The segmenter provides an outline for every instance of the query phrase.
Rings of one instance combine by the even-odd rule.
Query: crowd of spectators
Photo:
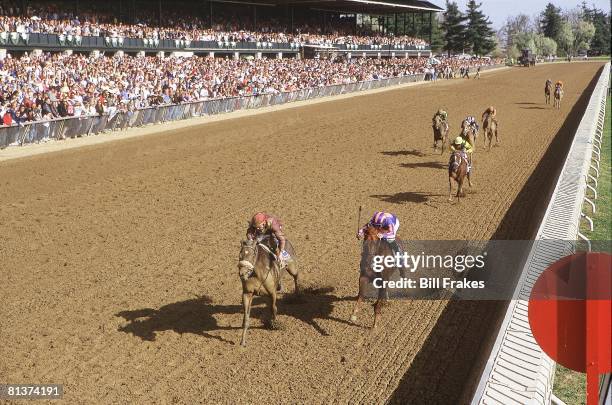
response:
[[[116,15],[99,11],[76,13],[48,4],[38,7],[30,5],[26,10],[22,10],[11,2],[0,2],[0,32],[37,33],[44,33],[80,36],[96,36],[134,38],[199,40],[203,41],[299,43],[304,44],[330,44],[427,46],[426,42],[420,39],[404,35],[392,36],[363,30],[356,36],[355,24],[328,24],[328,30],[322,29],[319,24],[304,18],[291,28],[274,18],[258,18],[256,24],[251,18],[220,14],[214,21],[206,20],[196,16],[189,17],[171,12],[164,12],[161,24],[154,22],[150,13],[137,18],[137,23],[129,24],[118,21]]]
[[[98,115],[159,105],[228,97],[285,92],[308,88],[426,73],[432,66],[427,58],[356,59],[346,60],[304,59],[242,59],[199,57],[170,57],[94,56],[53,54],[46,53],[36,56],[30,55],[14,58],[9,55],[0,62],[0,117],[5,125],[69,116]],[[456,58],[441,58],[434,67],[438,70],[457,65]],[[498,63],[489,60],[460,61],[462,67]]]

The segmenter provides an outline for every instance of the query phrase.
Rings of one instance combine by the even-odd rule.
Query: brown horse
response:
[[[472,145],[472,150],[475,151],[476,147],[475,141],[477,136],[477,130],[472,127],[467,121],[468,120],[464,120],[462,123],[462,131],[460,136],[465,140],[470,143],[471,147]]]
[[[494,135],[496,140],[496,146],[499,142],[498,131],[498,124],[496,120],[490,115],[492,114],[487,114],[487,115],[483,122],[484,140],[484,144],[486,148],[487,144],[487,138],[489,142],[488,146],[488,150],[491,150],[492,139]]]
[[[553,85],[552,81],[548,80],[547,81],[545,85],[545,100],[547,105],[550,104],[551,95],[553,91]]]
[[[554,107],[558,109],[562,108],[561,107],[561,101],[563,97],[563,91],[562,87],[558,86],[555,88],[554,95]]]
[[[448,123],[445,122],[440,116],[436,114],[436,115],[432,121],[432,126],[434,138],[434,143],[433,147],[435,152],[438,146],[438,142],[441,142],[441,154],[444,154],[446,144],[447,144],[449,128]]]
[[[244,313],[241,345],[246,347],[246,336],[249,325],[250,316],[250,312],[254,295],[261,295],[266,294],[270,296],[270,306],[271,316],[270,325],[274,328],[277,314],[277,289],[280,285],[281,275],[281,267],[276,258],[274,253],[276,248],[273,243],[269,243],[270,238],[260,240],[247,240],[241,242],[241,247],[238,266],[243,290],[242,300]],[[295,259],[290,259],[286,264],[286,270],[293,276],[295,287],[295,295],[299,292],[298,282],[299,280],[299,273]],[[287,240],[287,245],[290,245]]]
[[[457,183],[458,187],[456,195],[458,202],[461,196],[465,196],[463,189],[463,185],[466,175],[471,187],[471,182],[469,177],[468,166],[468,160],[463,156],[463,152],[459,151],[455,151],[451,156],[449,163],[448,171],[449,177],[449,201],[453,202],[452,191],[452,182],[454,181]]]
[[[360,266],[359,289],[355,306],[350,319],[353,323],[357,320],[357,315],[360,303],[363,301],[368,285],[376,280],[382,283],[389,280],[393,273],[394,268],[385,267],[381,272],[374,271],[373,266],[374,256],[393,256],[394,253],[387,241],[381,240],[379,236],[380,230],[372,226],[368,226],[365,231]],[[388,294],[385,284],[382,284],[381,288],[377,288],[377,298],[374,307],[374,320],[372,329],[376,328],[377,322],[380,316],[382,305],[386,301]],[[400,272],[403,278],[403,271]]]

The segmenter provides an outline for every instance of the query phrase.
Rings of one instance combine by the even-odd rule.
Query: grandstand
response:
[[[16,52],[42,50],[46,51],[105,52],[147,53],[174,52],[211,55],[222,54],[287,57],[300,56],[304,44],[322,44],[333,45],[339,53],[351,56],[357,52],[359,56],[419,56],[428,54],[432,31],[432,21],[441,8],[425,1],[405,0],[380,1],[362,0],[322,0],[302,1],[266,0],[262,2],[234,1],[208,1],[196,2],[159,0],[155,2],[128,0],[84,4],[78,0],[62,2],[24,1],[3,1],[0,7],[0,49]]]

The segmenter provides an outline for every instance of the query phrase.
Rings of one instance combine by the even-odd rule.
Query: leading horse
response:
[[[246,336],[250,320],[250,312],[254,295],[262,295],[266,294],[270,296],[271,325],[274,326],[277,313],[277,289],[280,285],[282,267],[275,255],[276,246],[269,237],[267,238],[242,241],[238,266],[243,291],[242,300],[244,316],[241,346],[246,346]],[[298,294],[299,273],[294,254],[291,254],[292,258],[286,263],[284,267],[294,279],[295,289],[294,293]],[[289,240],[286,244],[290,246]]]
[[[394,256],[393,250],[387,241],[381,239],[379,234],[380,230],[372,226],[368,226],[365,230],[360,266],[359,289],[354,309],[350,318],[352,322],[356,322],[359,307],[365,296],[369,284],[377,280],[381,283],[380,289],[376,287],[377,291],[377,297],[374,306],[374,320],[372,329],[376,328],[383,303],[387,301],[388,293],[385,282],[389,281],[395,269],[394,267],[385,267],[379,272],[374,271],[373,262],[375,256],[381,257]],[[403,278],[404,269],[400,268],[400,274]]]
[[[558,86],[555,88],[554,95],[554,107],[558,109],[562,108],[561,107],[561,101],[563,97],[563,91],[562,87]]]
[[[487,139],[488,141],[488,149],[490,151],[493,137],[494,135],[496,140],[496,145],[499,144],[498,129],[498,124],[496,120],[490,115],[492,114],[487,114],[486,118],[483,120],[484,142],[485,147],[487,147]]]

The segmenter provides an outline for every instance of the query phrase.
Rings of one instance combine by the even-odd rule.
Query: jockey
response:
[[[561,81],[557,81],[555,85],[556,90],[557,88],[561,90],[562,92],[563,90],[563,82]]]
[[[474,116],[468,116],[462,123],[462,124],[461,128],[464,129],[465,127],[465,123],[467,122],[472,128],[475,131],[476,135],[479,131],[479,126]]]
[[[439,109],[435,114],[433,118],[434,123],[437,116],[438,117],[439,116],[444,123],[447,123],[448,117],[448,113],[443,109]]]
[[[246,235],[249,240],[257,239],[257,238],[265,236],[271,236],[276,240],[278,249],[276,253],[276,257],[279,263],[280,263],[289,258],[289,254],[285,251],[286,239],[283,232],[283,226],[279,219],[271,215],[260,212],[254,215],[251,220]]]
[[[546,80],[546,82],[545,87],[552,86],[553,83],[551,79],[550,78]]]
[[[489,106],[484,112],[482,115],[482,120],[483,122],[490,116],[497,125],[496,114],[496,110],[494,106]]]
[[[458,136],[450,147],[453,152],[458,151],[462,152],[462,155],[467,159],[468,155],[472,153],[473,151],[472,145],[462,137]]]
[[[380,228],[381,234],[380,239],[387,241],[387,242],[395,253],[401,253],[401,249],[399,245],[396,241],[396,235],[400,225],[399,220],[394,214],[380,211],[374,213],[374,214],[370,221],[360,228],[357,234],[357,238],[359,239],[363,238],[366,228],[371,227]]]

